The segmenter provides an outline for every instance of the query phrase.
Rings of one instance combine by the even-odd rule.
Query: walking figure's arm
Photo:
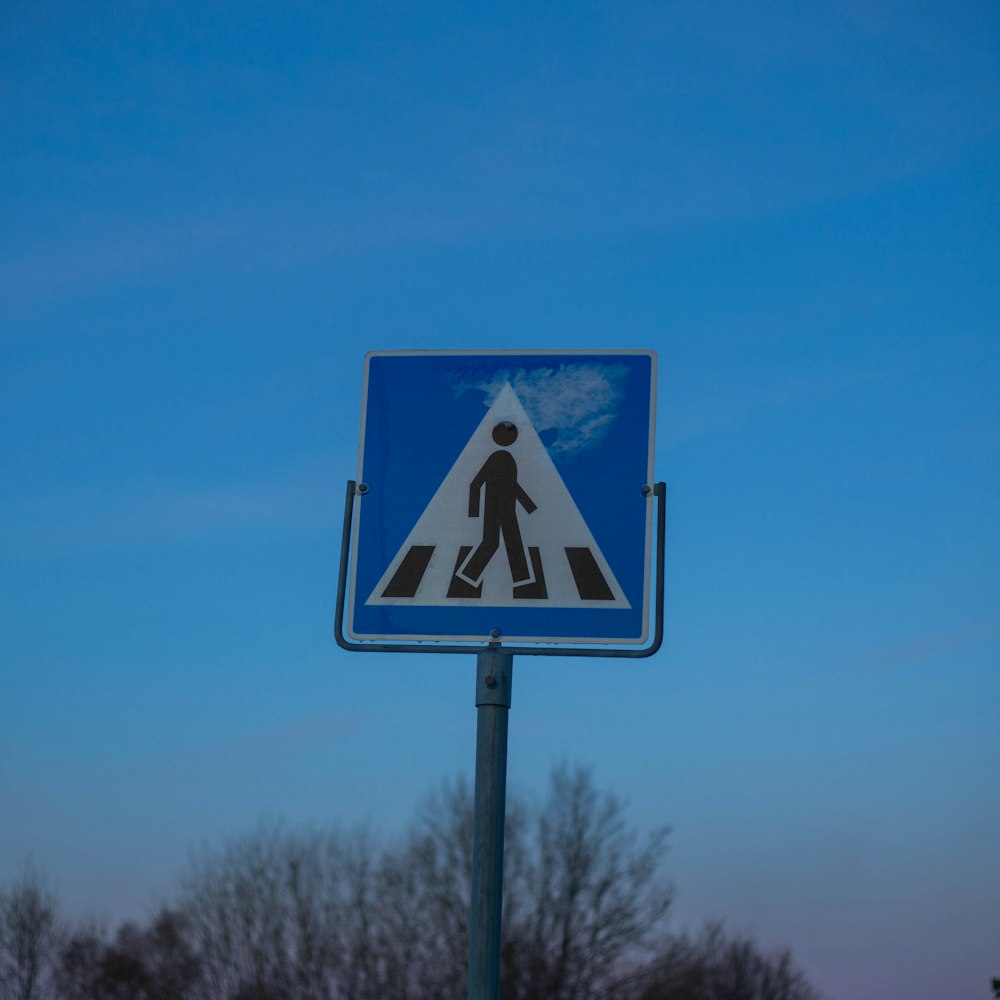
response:
[[[520,502],[526,513],[530,514],[537,509],[537,506],[522,488],[519,483],[515,483],[515,502]]]
[[[485,464],[476,475],[470,484],[468,517],[478,517],[480,512],[480,495],[482,487],[486,479],[485,470],[487,465]]]

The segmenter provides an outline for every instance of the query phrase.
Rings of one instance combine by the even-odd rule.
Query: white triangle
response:
[[[367,605],[465,606],[619,609],[631,607],[553,462],[510,384],[506,383],[367,600]],[[469,517],[470,485],[489,457],[499,450],[509,451],[516,461],[517,483],[537,507],[529,515],[520,503],[514,507],[525,551],[538,547],[547,595],[543,598],[514,598],[514,583],[503,540],[481,576],[482,597],[447,597],[461,547],[476,548],[483,541],[483,499],[478,517]],[[588,549],[611,594],[606,599],[582,599],[567,557],[566,548]],[[434,547],[430,559],[413,596],[381,596],[413,546]],[[492,435],[495,426],[509,420],[518,430],[514,443],[500,450]]]

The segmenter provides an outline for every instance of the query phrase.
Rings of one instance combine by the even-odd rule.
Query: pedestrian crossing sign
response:
[[[383,351],[366,355],[356,504],[348,582],[347,633],[355,640],[428,640],[616,644],[645,643],[649,618],[656,354],[645,350],[491,352]]]

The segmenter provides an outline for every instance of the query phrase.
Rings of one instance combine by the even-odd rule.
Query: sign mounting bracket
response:
[[[487,643],[449,644],[432,642],[416,643],[352,642],[345,637],[343,626],[346,598],[350,547],[355,498],[360,489],[355,480],[348,480],[347,484],[335,620],[335,637],[339,647],[352,652],[397,652],[451,654],[468,654],[492,648],[502,648],[505,653],[532,656],[580,656],[639,659],[651,656],[659,650],[663,637],[665,528],[665,510],[666,488],[663,482],[656,482],[651,489],[657,503],[655,561],[654,630],[651,645],[640,648],[603,648],[511,646],[502,645],[502,638]]]

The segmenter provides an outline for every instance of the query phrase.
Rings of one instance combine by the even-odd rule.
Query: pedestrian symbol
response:
[[[455,575],[475,587],[499,546],[500,537],[502,532],[514,586],[532,582],[517,519],[517,503],[521,505],[528,515],[538,508],[517,481],[517,464],[508,450],[497,450],[488,458],[471,483],[469,498],[469,517],[479,517],[480,496],[483,492],[483,535],[481,543],[462,563]],[[518,435],[516,425],[508,420],[498,422],[492,432],[493,441],[506,448],[514,444]]]
[[[366,605],[468,606],[627,609],[631,606],[512,386],[506,383],[366,600]]]

